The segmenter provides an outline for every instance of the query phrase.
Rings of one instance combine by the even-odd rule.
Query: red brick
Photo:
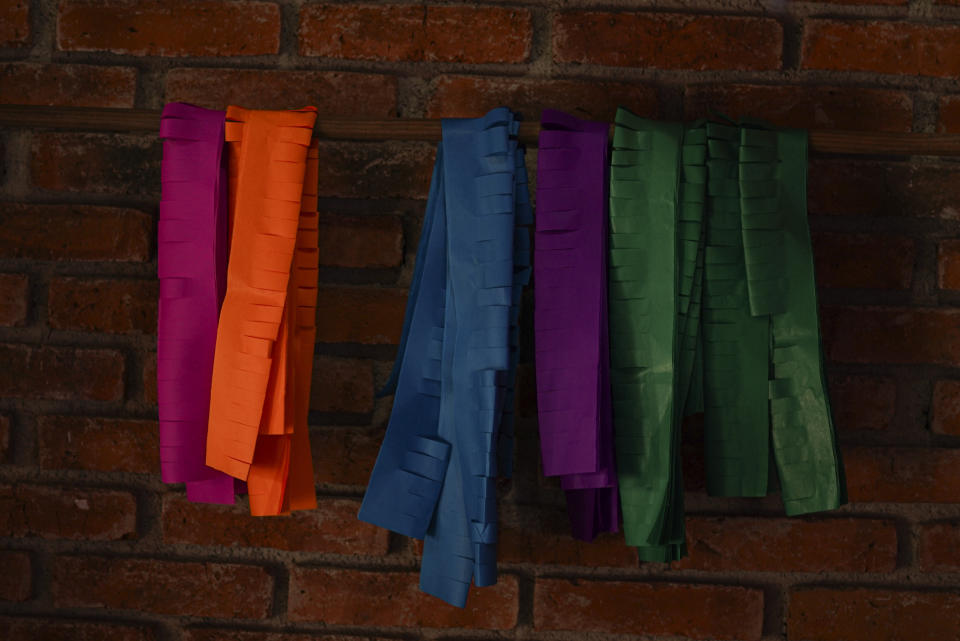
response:
[[[372,362],[325,356],[320,356],[315,359],[314,365],[310,406],[312,410],[324,412],[370,413],[373,408],[373,379]]]
[[[9,450],[10,440],[11,422],[9,416],[0,413],[0,464],[6,462]]]
[[[935,383],[933,394],[931,428],[934,433],[951,435],[956,436],[960,435],[960,381],[948,380],[940,380]]]
[[[938,246],[938,284],[941,289],[957,290],[960,289],[960,241],[954,240],[946,240],[940,242]]]
[[[319,177],[319,196],[324,197],[347,198],[402,198],[423,199],[427,197],[434,161],[434,146],[415,142],[352,143],[321,141],[319,145],[320,166],[324,168]]]
[[[148,404],[157,405],[157,357],[155,352],[150,352],[144,356],[144,361],[142,373],[144,386],[144,399]]]
[[[108,333],[133,333],[156,334],[158,285],[156,280],[134,280],[94,279],[61,277],[52,279],[50,284],[48,300],[50,326],[55,329],[96,331]]]
[[[595,632],[615,634],[679,636],[697,639],[740,639],[751,641],[760,639],[763,619],[763,594],[762,590],[718,585],[702,585],[554,579],[537,578],[534,597],[534,627],[539,630],[553,630]]]
[[[908,364],[934,364],[956,366],[960,361],[960,309],[938,308],[831,307],[822,309],[823,337],[825,351],[830,360],[838,362]]]
[[[365,215],[321,214],[319,221],[319,252],[320,262],[322,266],[353,268],[391,268],[400,266],[403,261],[403,228],[400,216],[382,215]]]
[[[107,51],[115,53],[144,56],[251,56],[277,53],[279,49],[280,15],[278,6],[271,2],[208,0],[66,0],[60,3],[57,30],[57,48],[69,51]]]
[[[121,195],[135,194],[140,197],[160,198],[160,175],[161,143],[155,135],[121,134],[60,133],[34,133],[30,153],[30,171],[33,184],[39,188],[53,191]]]
[[[0,274],[0,325],[7,326],[19,326],[25,324],[28,309],[29,279],[27,275],[21,274],[5,274]]]
[[[112,261],[147,261],[150,257],[151,237],[153,233],[152,217],[145,213],[131,209],[77,205],[47,205],[0,203],[0,256],[7,258],[24,258],[37,260]]]
[[[325,427],[311,432],[311,441],[315,474],[315,479],[318,483],[342,485],[365,485],[368,481],[383,438],[383,430],[357,427]]]
[[[397,79],[392,76],[345,72],[293,71],[237,69],[179,68],[169,71],[166,77],[166,100],[187,102],[210,108],[223,109],[225,105],[235,104],[254,109],[285,109],[309,105],[316,106],[321,116],[345,116],[379,118],[396,117]]]
[[[939,110],[940,125],[939,130],[946,133],[960,133],[960,95],[953,95],[951,96],[945,96],[940,99]]]
[[[756,17],[691,15],[684,14],[577,11],[566,11],[555,16],[553,24],[553,58],[555,62],[670,69],[717,70],[772,70],[780,68],[783,37],[782,27],[776,20]]]
[[[853,375],[844,376],[832,375],[829,380],[830,398],[831,407],[836,427],[842,431],[865,430],[886,430],[890,428],[895,412],[897,390],[895,381],[891,378]]]
[[[851,502],[929,503],[960,503],[960,449],[934,448],[865,447],[844,447],[843,453],[847,476],[849,497]]]
[[[159,454],[158,427],[155,420],[96,418],[69,416],[40,416],[38,420],[38,456],[41,469],[64,469],[110,472],[159,473]]]
[[[464,610],[448,605],[420,591],[418,585],[418,574],[409,572],[374,572],[342,569],[297,567],[291,572],[288,617],[294,621],[321,621],[327,624],[370,626],[394,626],[424,628],[468,628],[506,630],[516,626],[518,611],[518,586],[515,577],[501,575],[496,586],[472,590]]]
[[[121,399],[123,394],[124,358],[120,352],[110,349],[78,349],[63,347],[38,347],[22,345],[0,344],[0,360],[5,366],[0,369],[0,396],[22,398],[45,398],[62,400],[81,399],[100,401],[112,401]]]
[[[612,121],[618,107],[622,105],[639,115],[653,117],[657,115],[658,103],[655,87],[641,84],[599,81],[583,81],[558,79],[444,75],[435,80],[427,108],[427,117],[479,117],[491,109],[506,104],[529,120],[538,121],[544,108],[558,109],[584,119]]]
[[[197,616],[250,619],[262,619],[269,616],[273,593],[273,579],[266,569],[258,566],[223,563],[183,562],[148,559],[59,556],[52,563],[52,593],[54,606],[60,608],[76,607],[122,609],[180,616]]]
[[[24,552],[8,551],[0,551],[0,567],[4,568],[0,576],[0,601],[22,602],[30,599],[32,588],[32,568],[30,555]],[[0,617],[0,632],[3,631],[3,621]],[[5,634],[3,639],[10,639]]]
[[[790,594],[787,621],[787,633],[789,639],[815,639],[819,641],[898,641],[902,639],[913,641],[942,641],[955,637],[960,624],[960,595],[953,593],[904,590],[815,588],[797,588]]]
[[[49,539],[94,540],[116,540],[134,538],[136,534],[136,502],[131,493],[105,490],[83,490],[44,486],[10,485],[0,487],[0,535],[10,537],[37,537]]]
[[[180,543],[239,547],[274,548],[285,550],[356,555],[382,555],[388,552],[388,531],[358,520],[359,501],[345,499],[320,499],[316,510],[296,512],[286,518],[266,519],[249,516],[245,507],[191,503],[181,496],[169,496],[164,497],[163,514],[163,541],[169,544]]]
[[[7,641],[102,641],[155,641],[156,637],[152,629],[123,624],[101,623],[86,621],[76,621],[46,617],[42,618],[24,618],[0,617],[0,636]]]
[[[0,0],[0,15],[4,15],[4,20],[0,22],[0,47],[18,47],[28,42],[30,38],[29,0]]]
[[[960,75],[960,26],[937,26],[899,21],[838,21],[826,19],[807,19],[804,26],[802,68],[849,71],[866,71],[882,73],[948,77]]]
[[[956,522],[925,523],[918,527],[918,549],[917,560],[920,567],[927,572],[960,572],[960,525]]]
[[[184,641],[390,641],[384,638],[365,635],[359,638],[351,636],[331,635],[320,634],[316,632],[298,633],[283,633],[259,631],[253,632],[231,629],[205,628],[192,628],[185,631]]]
[[[713,571],[804,572],[864,572],[877,573],[894,571],[897,559],[897,535],[895,525],[889,521],[849,518],[813,519],[729,517],[691,517],[686,520],[689,557],[674,564],[674,568]]]
[[[525,510],[518,518],[511,519],[503,514],[498,545],[498,557],[501,562],[594,567],[636,567],[638,559],[636,549],[625,545],[622,534],[603,534],[589,544],[571,537],[569,521],[565,511],[548,512],[542,511]]]
[[[732,118],[749,117],[760,118],[782,127],[907,132],[911,131],[913,122],[913,102],[910,94],[900,91],[833,86],[769,85],[711,85],[693,85],[686,89],[684,101],[685,117],[690,120],[707,117],[716,110]]]
[[[365,60],[449,62],[472,63],[523,63],[529,57],[532,37],[532,18],[528,10],[496,7],[443,6],[429,5],[351,5],[307,4],[300,11],[300,55]]]
[[[406,302],[406,291],[395,289],[344,287],[321,287],[318,294],[317,341],[327,343],[398,344]]]
[[[812,238],[818,286],[827,288],[910,289],[916,255],[916,247],[913,239],[896,235],[824,233],[815,233]]]
[[[808,1],[820,3],[844,4],[857,5],[906,5],[909,0],[806,0]]]
[[[125,108],[133,107],[136,89],[137,70],[130,67],[106,67],[78,64],[47,64],[19,62],[0,64],[0,104],[17,104]]]
[[[810,163],[808,194],[808,205],[810,214],[887,216],[894,217],[938,217],[952,219],[960,219],[960,168],[953,165],[912,165],[905,163],[815,159]]]

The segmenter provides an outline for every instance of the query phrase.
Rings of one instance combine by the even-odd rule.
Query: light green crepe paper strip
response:
[[[739,195],[729,196],[739,191],[739,128],[707,123],[709,184],[707,227],[707,254],[704,269],[704,297],[702,317],[704,426],[707,493],[716,496],[763,496],[767,494],[769,474],[769,419],[767,401],[767,387],[769,355],[769,317],[751,316],[743,242]]]
[[[776,132],[780,159],[781,209],[783,213],[785,276],[789,282],[785,298],[785,313],[772,315],[773,367],[776,377],[769,387],[776,393],[792,393],[788,397],[771,400],[773,452],[779,474],[786,514],[791,515],[834,509],[847,502],[845,474],[832,419],[824,374],[812,253],[806,205],[807,135],[801,129]]]
[[[620,247],[617,237],[622,232],[641,234],[643,248],[637,253],[612,249],[610,257],[611,281],[643,281],[646,286],[634,291],[646,300],[621,299],[612,295],[609,303],[612,395],[619,481],[626,543],[638,547],[658,547],[669,541],[668,525],[674,520],[669,506],[674,499],[672,480],[676,472],[673,432],[677,318],[675,313],[646,313],[650,310],[677,310],[676,228],[682,124],[650,122],[622,109],[617,111],[613,156],[620,165],[610,176],[611,248]],[[638,346],[641,350],[618,356],[626,343],[628,351]],[[619,224],[634,219],[636,224]]]

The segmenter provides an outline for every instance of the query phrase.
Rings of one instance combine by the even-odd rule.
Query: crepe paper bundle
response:
[[[219,324],[211,385],[206,464],[247,483],[252,515],[275,515],[316,506],[312,467],[306,423],[314,338],[317,289],[317,206],[318,154],[311,138],[317,111],[311,107],[293,111],[257,111],[230,106],[224,131],[230,154],[230,218],[231,252],[227,275],[227,287]]]
[[[186,483],[187,495],[191,501],[229,504],[234,502],[234,479],[205,465],[209,395],[219,312],[226,284],[227,248],[227,179],[224,153],[224,113],[181,103],[169,103],[161,114],[160,137],[164,139],[161,172],[162,198],[159,207],[158,242],[158,268],[159,284],[157,370],[161,472],[164,483]]]
[[[617,112],[611,164],[610,191],[610,334],[613,411],[617,465],[626,542],[637,547],[642,561],[671,561],[686,554],[683,514],[683,489],[680,461],[680,427],[693,377],[699,341],[700,289],[702,281],[703,205],[706,190],[705,137],[701,127],[645,120],[622,108]]]
[[[518,320],[522,289],[529,278],[530,247],[525,226],[532,221],[523,155],[515,140],[518,124],[508,109],[499,107],[480,119],[444,119],[408,304],[404,332],[396,366],[394,406],[359,514],[359,519],[424,541],[420,588],[456,606],[464,607],[471,582],[483,587],[496,583],[497,508],[495,478],[512,459],[512,390],[517,356]]]
[[[805,130],[772,130],[756,123],[736,125],[708,124],[711,176],[711,208],[705,276],[704,359],[705,418],[708,491],[717,496],[763,496],[770,490],[768,461],[772,452],[787,515],[834,509],[846,502],[846,483],[830,410],[821,351],[811,244],[806,214],[807,137]],[[720,172],[714,185],[714,166]]]
[[[540,438],[544,475],[561,477],[574,537],[590,542],[600,532],[617,532],[620,517],[613,446],[607,311],[607,203],[608,127],[607,123],[582,121],[558,111],[543,111],[539,141],[534,273],[536,365]]]

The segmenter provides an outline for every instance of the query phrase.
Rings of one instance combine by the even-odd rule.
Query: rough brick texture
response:
[[[150,131],[0,128],[0,640],[9,641],[328,641],[657,638],[786,641],[954,640],[960,624],[960,190],[960,163],[948,158],[810,154],[807,189],[831,406],[845,458],[851,504],[838,513],[786,518],[779,499],[719,499],[705,496],[702,416],[685,422],[682,448],[690,557],[673,564],[642,563],[618,533],[588,543],[573,540],[558,480],[541,478],[530,307],[525,308],[517,397],[517,461],[514,477],[500,485],[499,585],[473,591],[463,612],[417,591],[418,545],[355,519],[388,422],[392,397],[378,398],[397,349],[436,148],[428,141],[321,141],[318,331],[308,420],[319,509],[276,518],[253,519],[242,495],[234,506],[190,505],[182,484],[165,486],[159,478],[156,334],[156,232],[162,145]],[[470,118],[505,104],[533,122],[549,107],[587,119],[610,120],[620,105],[649,118],[755,117],[785,127],[893,132],[960,132],[960,0],[817,0],[809,2],[605,2],[560,0],[414,3],[408,0],[0,0],[0,104],[160,109],[165,101],[269,109],[316,105],[320,118]],[[536,149],[529,149],[526,163],[535,184]]]

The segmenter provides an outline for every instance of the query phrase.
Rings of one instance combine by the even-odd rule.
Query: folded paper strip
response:
[[[518,322],[522,290],[530,275],[529,237],[525,228],[532,220],[523,155],[515,140],[518,124],[509,110],[499,107],[480,119],[444,119],[409,299],[400,350],[388,390],[395,391],[393,411],[360,511],[360,519],[424,541],[420,586],[424,591],[463,608],[471,582],[482,587],[496,582],[497,503],[495,476],[510,473],[513,448],[513,390],[519,333]]]
[[[158,309],[157,372],[160,452],[162,480],[168,483],[186,483],[187,495],[191,501],[231,504],[234,500],[234,479],[205,465],[209,395],[219,312],[226,285],[227,251],[227,180],[224,135],[225,112],[205,109],[182,103],[170,103],[163,109],[159,136],[164,140],[161,170],[162,197],[159,208],[158,249],[159,304]]]
[[[544,475],[561,477],[574,536],[590,542],[600,532],[617,532],[620,517],[614,456],[610,390],[607,302],[607,210],[608,124],[582,121],[561,112],[544,110],[538,148],[537,201],[534,252],[534,320],[539,429]]]
[[[210,395],[206,464],[235,478],[247,481],[252,515],[273,515],[316,506],[307,424],[317,297],[317,207],[318,153],[311,139],[316,112],[312,107],[294,111],[260,111],[228,107],[225,131],[230,157],[229,223],[231,246],[225,295],[218,328]]]

